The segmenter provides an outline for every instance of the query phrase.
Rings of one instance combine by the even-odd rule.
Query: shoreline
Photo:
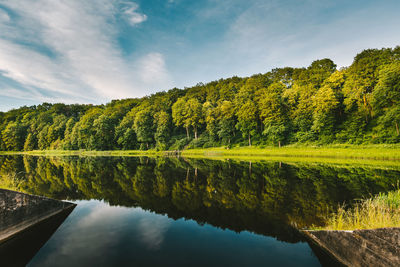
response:
[[[279,148],[275,147],[268,147],[264,148],[256,147],[236,147],[229,149],[221,147],[198,149],[188,149],[180,151],[132,150],[91,151],[85,150],[45,150],[23,151],[0,151],[0,155],[21,155],[44,156],[80,156],[84,157],[88,156],[150,156],[154,157],[161,156],[179,156],[187,158],[197,158],[225,160],[252,161],[261,161],[265,160],[274,161],[307,162],[333,163],[348,164],[369,164],[385,166],[400,166],[400,145],[366,145],[364,146],[352,145],[312,146],[288,146]]]

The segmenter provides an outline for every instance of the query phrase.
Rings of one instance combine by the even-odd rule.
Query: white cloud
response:
[[[165,238],[165,234],[170,226],[171,222],[167,217],[161,216],[146,216],[141,219],[138,225],[138,231],[140,232],[141,240],[148,249],[154,250],[158,250],[161,246]]]
[[[152,83],[157,86],[161,87],[166,81],[168,84],[172,84],[168,73],[166,70],[166,66],[164,58],[162,54],[158,53],[150,53],[139,59],[137,63],[138,67],[136,68],[140,69],[140,77],[142,82],[146,84]]]
[[[22,100],[27,99],[37,98],[41,100],[43,102],[49,101],[49,99],[40,95],[41,94],[34,90],[27,90],[23,91],[15,88],[7,87],[9,88],[2,88],[0,92],[0,96],[8,97],[10,98],[14,98]]]
[[[29,90],[33,88],[39,88],[43,98],[51,94],[54,99],[58,97],[64,102],[93,102],[97,103],[119,98],[143,96],[152,91],[159,90],[158,86],[169,87],[171,83],[163,56],[158,53],[152,53],[140,59],[128,60],[123,56],[122,51],[117,42],[119,32],[116,17],[120,11],[129,20],[130,24],[136,24],[147,19],[145,15],[137,13],[138,5],[134,3],[128,4],[124,2],[122,10],[118,8],[121,2],[104,0],[92,1],[71,0],[67,1],[41,0],[34,1],[26,0],[16,0],[12,1],[0,0],[0,4],[10,9],[19,16],[13,21],[5,23],[0,18],[0,71],[2,75],[14,80]],[[153,75],[155,79],[148,78]]]
[[[53,266],[57,261],[57,266],[78,266],[85,265],[98,266],[108,265],[106,261],[113,255],[112,249],[116,247],[123,235],[121,228],[130,215],[135,213],[136,210],[122,207],[112,207],[102,201],[78,201],[78,206],[68,218],[69,222],[64,222],[63,227],[64,234],[53,236],[53,245],[57,245],[57,250],[52,253],[46,254],[43,258],[39,258],[38,266]],[[93,255],[99,255],[94,258]]]
[[[125,17],[132,26],[134,26],[143,22],[147,20],[147,15],[137,12],[139,6],[137,3],[131,2],[125,2],[123,7],[122,10]]]
[[[4,10],[0,9],[0,23],[7,22],[11,21],[10,20],[10,17],[9,16]]]
[[[131,208],[116,206],[110,206],[105,202],[94,200],[84,201],[77,201],[77,206],[67,219],[54,235],[47,245],[52,252],[35,259],[34,265],[39,266],[53,266],[55,262],[59,266],[112,266],[118,256],[114,251],[122,245],[134,247],[139,244],[139,250],[131,251],[131,253],[139,253],[146,250],[156,250],[161,248],[169,228],[173,223],[172,219],[162,215],[151,213],[140,208]]]

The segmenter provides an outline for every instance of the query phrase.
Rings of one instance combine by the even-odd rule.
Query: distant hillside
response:
[[[400,46],[393,49],[370,49],[362,52],[356,56],[351,66],[338,70],[331,59],[316,60],[308,68],[278,68],[264,74],[259,74],[246,78],[233,77],[195,86],[181,90],[176,88],[138,99],[115,100],[105,105],[85,105],[45,104],[28,107],[23,107],[0,114],[0,150],[7,151],[13,150],[62,149],[70,150],[83,149],[90,150],[165,149],[181,149],[185,147],[207,147],[238,144],[243,145],[284,145],[292,143],[315,143],[319,144],[340,143],[400,143],[399,127],[400,121]]]

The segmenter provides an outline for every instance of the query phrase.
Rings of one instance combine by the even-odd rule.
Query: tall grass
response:
[[[400,145],[346,145],[314,146],[295,146],[292,145],[279,148],[277,147],[235,147],[228,149],[221,147],[217,148],[195,149],[190,149],[182,151],[183,156],[195,155],[216,156],[227,155],[266,156],[302,157],[320,157],[331,158],[362,159],[385,160],[400,160]]]
[[[381,192],[380,194],[372,198],[359,201],[354,206],[349,209],[347,209],[343,206],[338,209],[338,211],[329,218],[325,227],[318,229],[331,230],[344,230],[367,229],[391,227],[400,227],[400,189],[383,194]]]
[[[229,157],[233,156],[258,157],[287,157],[310,158],[325,158],[375,160],[386,160],[400,161],[400,144],[387,144],[365,145],[330,145],[320,146],[299,144],[284,146],[280,148],[276,147],[265,147],[261,146],[245,147],[233,147],[229,149],[225,147],[218,147],[195,149],[187,149],[181,151],[181,155],[187,157],[197,156],[210,157]],[[129,150],[123,151],[119,150],[107,151],[88,151],[82,150],[68,151],[62,150],[22,151],[18,152],[10,151],[0,151],[0,155],[21,154],[37,155],[56,156],[72,155],[83,156],[124,156],[147,155],[165,155],[165,151],[157,151],[153,149],[151,150]]]

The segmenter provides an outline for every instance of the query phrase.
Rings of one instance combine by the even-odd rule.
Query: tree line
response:
[[[20,108],[0,113],[0,150],[7,151],[56,149],[75,150],[79,149],[92,150],[119,150],[142,149],[172,150],[186,148],[243,145],[272,145],[277,146],[295,143],[311,143],[320,144],[343,143],[359,144],[372,143],[400,143],[400,46],[394,48],[372,49],[364,50],[355,57],[353,63],[348,67],[339,69],[331,59],[316,60],[306,68],[297,68],[287,67],[274,69],[264,74],[257,74],[250,77],[234,77],[211,82],[206,84],[200,83],[192,87],[181,89],[176,88],[141,98],[114,100],[105,105],[54,104],[44,103],[40,105]]]

